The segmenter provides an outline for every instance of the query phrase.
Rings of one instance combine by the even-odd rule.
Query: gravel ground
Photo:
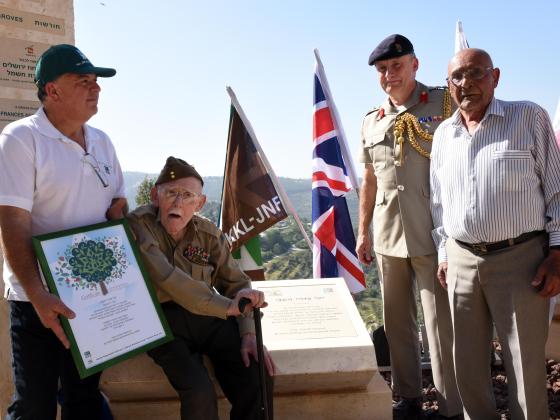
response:
[[[548,360],[546,364],[547,368],[547,387],[549,404],[550,420],[560,420],[560,362],[553,360]],[[498,413],[500,414],[502,419],[509,419],[507,404],[507,378],[504,370],[502,366],[492,366],[492,377]],[[423,397],[424,401],[423,406],[424,411],[428,414],[437,413],[437,403],[435,390],[431,373],[428,369],[423,372]],[[390,373],[384,373],[385,380],[390,384]],[[499,353],[499,345],[498,347],[498,355]]]

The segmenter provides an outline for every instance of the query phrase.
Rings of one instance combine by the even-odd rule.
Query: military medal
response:
[[[204,248],[188,245],[183,254],[187,259],[193,263],[201,265],[208,265],[209,258],[210,254],[203,249]]]

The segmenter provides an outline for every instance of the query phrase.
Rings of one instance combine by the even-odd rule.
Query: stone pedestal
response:
[[[375,354],[371,340],[342,279],[322,279],[318,280],[295,280],[258,282],[253,284],[265,292],[269,306],[264,312],[263,325],[264,340],[277,366],[274,396],[274,418],[288,420],[314,417],[320,419],[392,419],[391,391],[377,370]],[[111,409],[116,420],[134,418],[138,420],[157,418],[164,420],[179,420],[179,404],[176,394],[169,384],[161,369],[146,355],[141,355],[106,370],[101,377],[101,388],[110,400]],[[221,420],[229,418],[229,404],[216,383]]]

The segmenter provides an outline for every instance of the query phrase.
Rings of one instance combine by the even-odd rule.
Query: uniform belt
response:
[[[457,240],[455,241],[463,247],[468,249],[472,252],[477,255],[482,255],[490,253],[510,247],[527,241],[533,238],[545,233],[545,231],[534,231],[530,232],[524,233],[517,237],[504,240],[496,242],[488,243],[482,243],[472,244]]]

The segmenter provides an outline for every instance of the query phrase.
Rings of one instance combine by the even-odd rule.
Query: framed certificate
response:
[[[33,237],[33,244],[43,276],[51,293],[57,295],[77,316],[73,319],[61,318],[62,326],[71,343],[71,351],[81,378],[86,377],[119,362],[169,341],[173,338],[141,259],[126,220],[122,219]]]

